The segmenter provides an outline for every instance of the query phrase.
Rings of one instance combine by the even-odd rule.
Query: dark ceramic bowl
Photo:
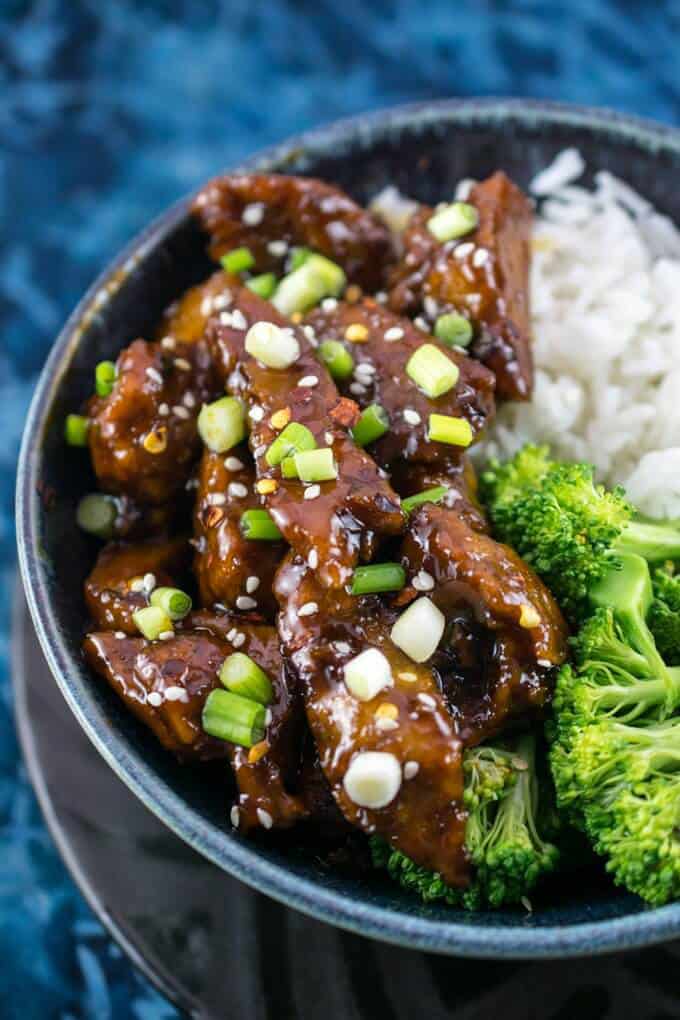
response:
[[[83,453],[66,449],[62,440],[63,418],[90,393],[94,364],[112,356],[135,337],[149,333],[165,305],[209,272],[204,240],[188,215],[186,199],[173,207],[136,239],[91,287],[57,339],[42,374],[30,409],[19,465],[17,516],[19,553],[24,584],[38,636],[53,673],[77,719],[103,756],[141,801],[192,847],[238,878],[296,909],[362,934],[413,947],[457,955],[506,958],[592,954],[658,942],[680,934],[680,904],[654,910],[614,888],[601,870],[559,878],[536,899],[533,910],[469,914],[441,905],[420,903],[380,876],[362,879],[329,870],[311,853],[246,841],[228,829],[224,784],[209,782],[194,770],[179,767],[122,706],[112,692],[85,669],[78,649],[86,620],[80,585],[92,563],[96,548],[75,526],[75,505],[93,483]],[[362,202],[389,182],[427,202],[439,201],[464,176],[482,177],[501,167],[523,186],[565,146],[578,146],[591,168],[612,170],[646,195],[661,211],[680,221],[680,132],[607,112],[519,101],[490,100],[436,103],[387,111],[342,122],[289,141],[249,161],[248,168],[316,175],[337,182]]]

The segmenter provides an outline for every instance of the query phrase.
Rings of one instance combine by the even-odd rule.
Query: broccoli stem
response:
[[[676,521],[649,522],[633,520],[625,526],[614,546],[615,551],[626,554],[631,553],[640,556],[652,564],[675,559],[680,559],[680,524]]]

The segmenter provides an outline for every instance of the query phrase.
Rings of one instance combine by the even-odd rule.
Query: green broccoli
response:
[[[555,868],[558,856],[557,848],[541,834],[544,790],[536,765],[535,738],[532,734],[524,734],[514,740],[497,745],[484,745],[466,751],[464,760],[465,780],[464,802],[468,811],[465,845],[474,869],[473,881],[467,889],[456,889],[446,885],[439,874],[417,864],[399,850],[395,850],[378,837],[371,837],[371,849],[375,866],[387,869],[392,878],[427,901],[442,899],[451,904],[473,910],[488,905],[496,907],[522,901],[535,885],[541,876]]]
[[[487,508],[497,537],[515,548],[546,582],[568,617],[579,620],[587,614],[589,593],[595,583],[607,573],[612,561],[621,553],[638,554],[652,564],[680,557],[680,526],[679,522],[648,522],[634,518],[634,509],[626,500],[622,488],[609,491],[594,483],[592,465],[551,461],[547,447],[526,446],[511,460],[503,465],[494,460],[480,478],[480,495]]]
[[[669,564],[656,570],[652,577],[654,597],[648,617],[648,624],[654,636],[659,652],[670,665],[680,665],[680,575],[673,572],[673,564]]]

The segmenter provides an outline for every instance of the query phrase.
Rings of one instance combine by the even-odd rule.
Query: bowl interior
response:
[[[62,430],[65,413],[78,408],[91,392],[93,366],[139,336],[149,335],[164,306],[210,271],[204,240],[180,203],[134,242],[88,293],[58,340],[43,373],[28,422],[20,466],[18,518],[19,546],[25,586],[43,648],[70,704],[98,748],[141,799],[187,841],[228,870],[273,896],[318,916],[389,940],[445,952],[497,956],[591,952],[658,940],[680,930],[680,906],[648,912],[637,899],[614,889],[601,868],[575,872],[547,886],[527,916],[524,910],[469,915],[438,904],[423,905],[377,875],[365,880],[329,870],[312,850],[243,840],[229,830],[225,785],[219,774],[180,767],[124,709],[112,692],[85,669],[79,647],[86,623],[81,587],[98,549],[75,525],[75,503],[95,484],[83,452],[64,448]],[[564,147],[577,146],[590,170],[606,169],[620,175],[666,213],[680,221],[680,146],[673,132],[609,114],[520,103],[485,102],[435,104],[361,118],[330,127],[263,154],[249,165],[315,175],[338,183],[363,202],[388,183],[429,203],[449,197],[460,177],[482,177],[501,167],[523,186]]]

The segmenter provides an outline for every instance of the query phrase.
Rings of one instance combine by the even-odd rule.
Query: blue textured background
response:
[[[83,290],[119,247],[164,206],[228,163],[286,135],[339,116],[404,101],[452,95],[520,95],[608,105],[677,124],[680,115],[679,2],[627,3],[623,0],[565,0],[388,2],[249,0],[117,0],[0,0],[0,653],[0,1014],[4,1019],[173,1020],[178,1014],[138,977],[103,932],[68,879],[44,829],[21,764],[14,733],[8,671],[9,610],[14,570],[13,496],[15,463],[23,419],[36,375],[54,335]]]

